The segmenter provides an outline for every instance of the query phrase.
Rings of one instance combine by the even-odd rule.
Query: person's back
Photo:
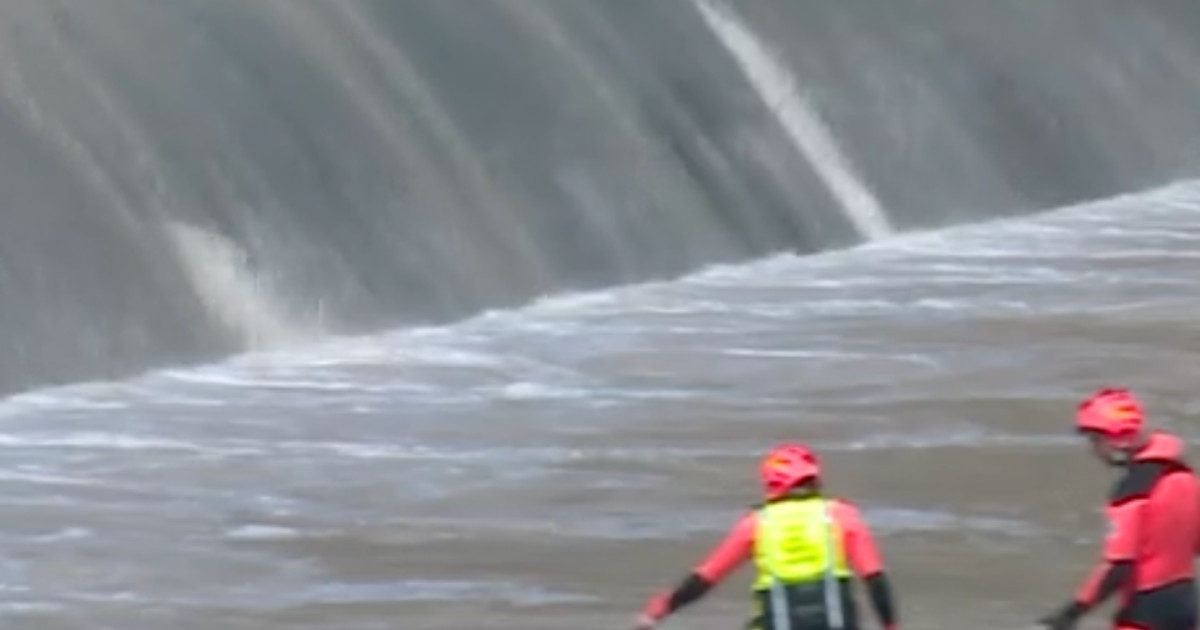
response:
[[[863,579],[881,616],[888,623],[894,623],[894,614],[881,560],[869,530],[854,506],[843,501],[801,491],[763,505],[756,513],[753,555],[758,574],[752,587],[761,611],[790,611],[788,625],[760,613],[755,625],[766,630],[777,628],[800,628],[806,630],[826,630],[832,628],[856,630],[860,627],[853,594],[852,579],[856,573]]]
[[[815,456],[805,446],[790,444],[777,447],[765,458],[760,469],[766,502],[743,515],[720,543],[688,575],[674,591],[660,591],[650,598],[635,622],[636,630],[648,630],[663,618],[703,596],[741,564],[752,558],[758,574],[752,586],[755,610],[751,627],[761,630],[860,630],[851,590],[851,578],[855,573],[864,581],[877,616],[887,630],[898,629],[889,582],[871,533],[856,509],[848,503],[821,495],[819,479],[820,469]]]

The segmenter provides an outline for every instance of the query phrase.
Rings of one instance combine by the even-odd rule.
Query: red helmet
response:
[[[1129,441],[1141,432],[1143,423],[1143,413],[1141,405],[1127,389],[1102,389],[1079,404],[1076,419],[1078,431],[1098,434],[1113,442],[1121,443]]]
[[[766,499],[776,499],[785,495],[796,486],[806,481],[820,477],[820,464],[814,453],[804,445],[793,443],[788,443],[776,447],[767,454],[760,466],[760,473]]]

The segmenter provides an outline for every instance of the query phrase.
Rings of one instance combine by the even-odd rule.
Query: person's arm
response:
[[[846,503],[836,501],[833,505],[833,516],[841,529],[844,547],[849,565],[865,584],[872,606],[881,625],[888,630],[895,630],[899,628],[895,603],[890,583],[884,570],[883,562],[870,529],[862,519],[857,509]]]
[[[1087,612],[1105,601],[1109,596],[1127,586],[1134,577],[1134,563],[1137,552],[1137,544],[1146,497],[1142,495],[1119,498],[1106,509],[1110,530],[1106,537],[1101,560],[1075,594],[1074,598],[1055,612],[1041,619],[1039,623],[1055,630],[1069,629]]]
[[[673,591],[661,591],[652,596],[646,603],[637,619],[636,628],[647,629],[670,614],[701,598],[715,585],[751,556],[757,522],[756,512],[751,512],[742,517],[710,554],[689,573]]]

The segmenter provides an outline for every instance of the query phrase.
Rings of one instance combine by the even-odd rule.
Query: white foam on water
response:
[[[896,507],[866,507],[863,515],[871,524],[873,528],[885,533],[915,532],[924,533],[974,532],[1015,537],[1030,537],[1039,535],[1042,530],[1033,524],[1022,520],[998,517],[964,515],[944,511]]]
[[[30,600],[26,601],[12,601],[0,602],[0,612],[8,614],[21,615],[42,614],[59,612],[65,610],[67,606],[61,603],[49,601]]]
[[[0,448],[69,448],[125,450],[165,450],[198,452],[206,450],[202,446],[178,440],[146,437],[126,434],[99,432],[75,432],[58,434],[31,434],[27,435],[7,434],[0,434]]]
[[[497,397],[502,399],[524,401],[576,399],[588,398],[594,395],[592,391],[587,389],[556,386],[542,383],[530,382],[516,382],[502,386],[494,393]]]
[[[492,580],[453,580],[411,579],[393,581],[362,583],[339,582],[324,584],[306,591],[300,599],[305,602],[336,603],[444,601],[499,601],[519,605],[535,605],[594,602],[599,600],[593,596],[552,590],[544,586]]]
[[[92,538],[96,535],[93,529],[82,527],[67,527],[58,531],[47,534],[35,536],[31,538],[32,541],[42,543],[59,543],[69,541],[74,541]]]
[[[232,540],[249,541],[288,540],[298,538],[302,534],[297,530],[292,528],[270,525],[250,524],[227,530],[225,537]]]
[[[927,450],[953,448],[977,448],[985,446],[1018,446],[1026,448],[1057,448],[1077,445],[1073,435],[1049,434],[1034,435],[1002,434],[991,433],[979,428],[949,429],[926,433],[877,433],[864,437],[846,441],[818,442],[813,446],[823,451],[846,451],[850,452],[883,450],[890,451],[898,449]]]

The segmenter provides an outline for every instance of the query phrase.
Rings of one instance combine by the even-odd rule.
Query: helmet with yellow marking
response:
[[[773,448],[762,461],[760,467],[760,475],[765,495],[768,500],[781,498],[798,485],[810,480],[819,478],[821,472],[819,462],[816,456],[807,446],[796,443],[786,443]]]

